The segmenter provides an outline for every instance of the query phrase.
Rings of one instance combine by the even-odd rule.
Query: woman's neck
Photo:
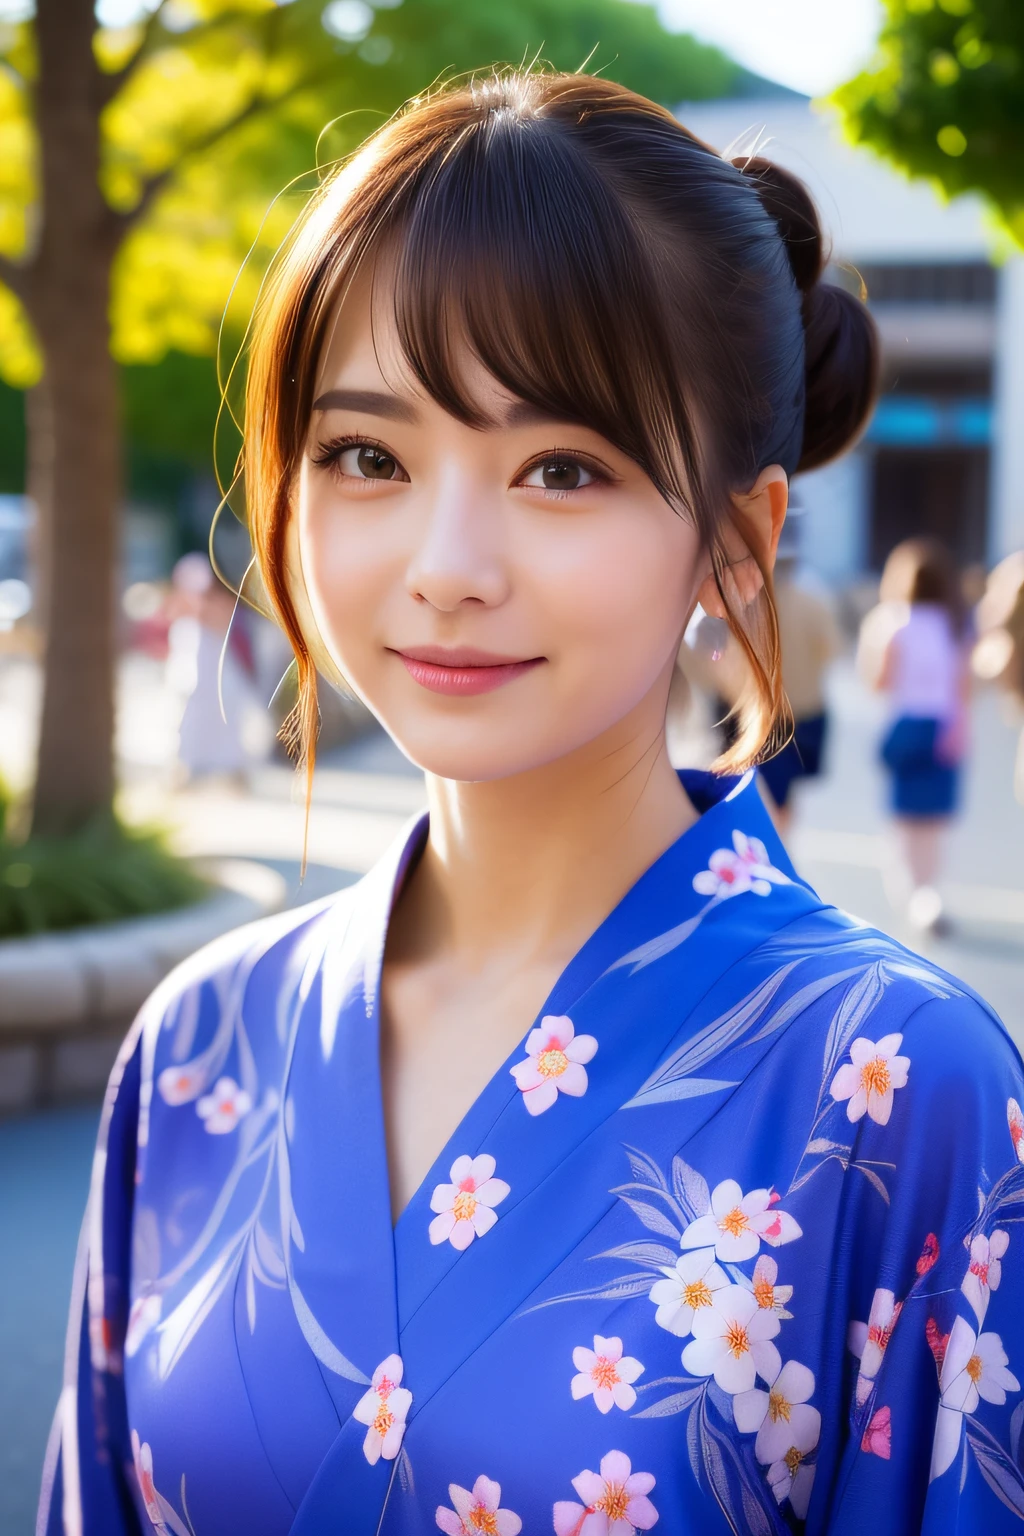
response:
[[[472,968],[492,960],[496,947],[525,964],[550,961],[560,969],[641,875],[697,817],[669,761],[661,713],[653,720],[640,710],[595,741],[567,757],[509,779],[469,784],[427,777],[431,830],[424,853],[400,902],[395,924],[406,958],[447,955]]]

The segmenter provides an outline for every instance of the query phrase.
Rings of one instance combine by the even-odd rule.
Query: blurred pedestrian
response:
[[[981,680],[995,683],[1019,712],[1024,703],[1024,552],[1015,552],[998,564],[990,574],[976,612],[977,639],[972,656],[973,671]],[[1015,766],[1014,787],[1017,800],[1024,805],[1024,730],[1021,730]]]
[[[255,701],[253,651],[241,607],[236,612],[235,597],[219,583],[205,554],[191,553],[182,557],[174,568],[169,608],[168,682],[186,698],[179,731],[178,759],[184,779],[220,774],[242,781],[250,763],[243,733],[244,715]]]
[[[946,549],[931,539],[911,539],[895,547],[883,568],[879,604],[866,616],[861,631],[858,660],[864,680],[887,697],[889,720],[880,755],[891,776],[891,802],[898,834],[899,860],[890,883],[890,897],[917,930],[936,932],[946,926],[938,887],[945,834],[957,807],[961,764],[967,747],[967,704],[969,695],[968,628],[957,572]]]
[[[785,834],[792,822],[792,794],[794,783],[820,775],[828,725],[824,683],[827,669],[842,647],[841,635],[828,596],[805,579],[800,568],[800,531],[804,514],[800,506],[790,506],[779,543],[775,571],[775,602],[779,626],[782,684],[794,718],[792,734],[779,751],[758,766],[769,800],[769,807],[779,831]],[[743,653],[723,621],[705,616],[690,631],[681,664],[691,679],[711,693],[723,750],[731,747],[737,731],[737,708],[753,682]]]

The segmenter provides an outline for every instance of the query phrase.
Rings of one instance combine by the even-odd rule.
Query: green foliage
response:
[[[0,939],[105,922],[182,906],[203,897],[208,888],[187,863],[171,855],[159,833],[130,830],[104,819],[67,838],[33,837],[21,843],[4,840],[0,820]]]
[[[950,196],[973,190],[989,199],[1007,230],[1024,245],[1024,4],[1019,0],[884,0],[886,18],[880,38],[878,57],[870,68],[834,93],[851,140],[871,146],[910,175],[931,177]]]

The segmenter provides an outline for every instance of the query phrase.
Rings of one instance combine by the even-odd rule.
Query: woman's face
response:
[[[367,282],[346,297],[321,363],[298,493],[298,536],[303,576],[321,638],[339,670],[410,758],[430,773],[460,781],[492,780],[528,771],[574,752],[632,719],[639,732],[661,731],[674,658],[705,566],[695,528],[671,509],[636,465],[595,431],[549,418],[508,393],[468,354],[463,374],[490,425],[481,431],[452,418],[417,385],[400,350],[388,302],[371,304]]]

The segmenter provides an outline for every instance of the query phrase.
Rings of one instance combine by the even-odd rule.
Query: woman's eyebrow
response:
[[[325,392],[314,401],[312,409],[316,411],[325,411],[331,409],[343,409],[378,416],[397,421],[413,423],[418,419],[417,412],[412,404],[391,393],[369,390],[333,389]]]

